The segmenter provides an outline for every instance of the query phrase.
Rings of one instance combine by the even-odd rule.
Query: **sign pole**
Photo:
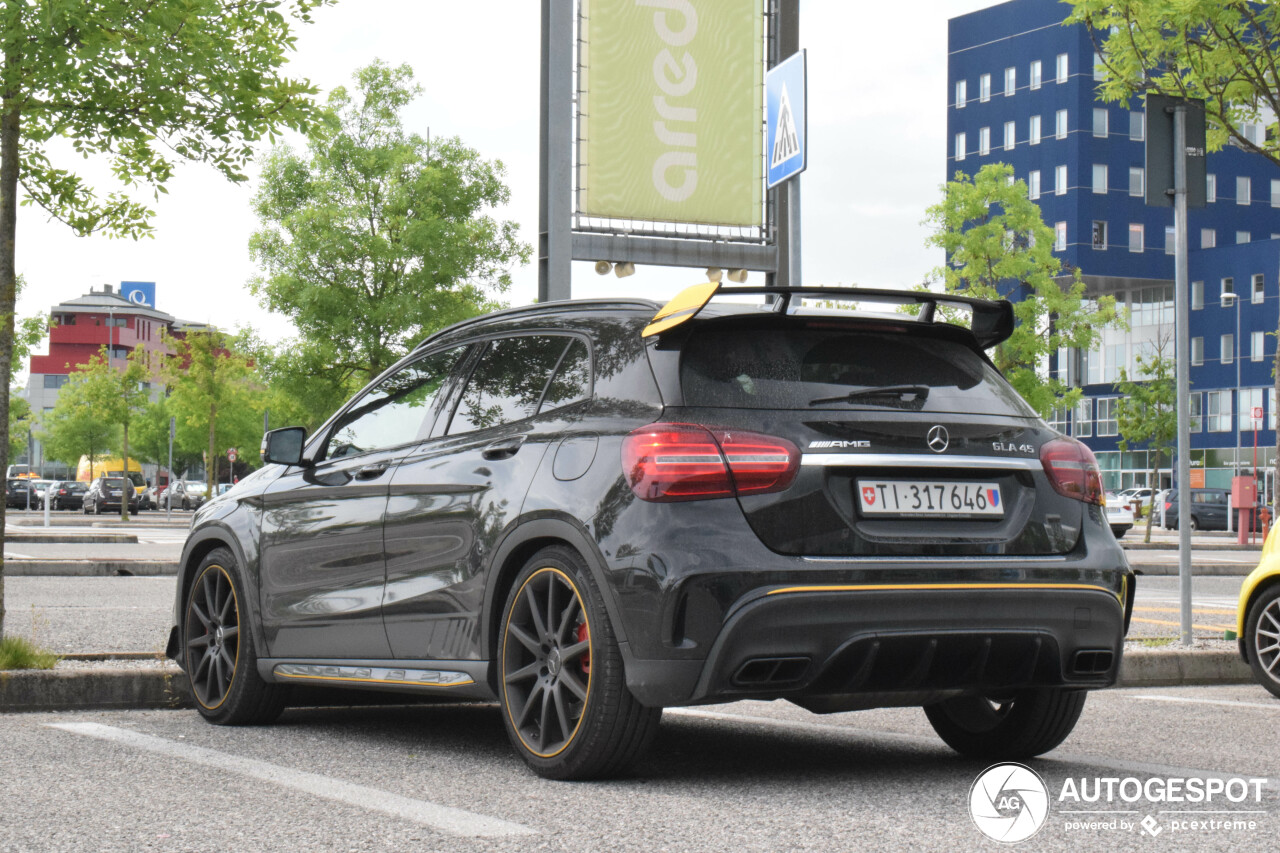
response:
[[[1192,591],[1190,517],[1191,513],[1190,458],[1189,374],[1190,370],[1189,337],[1190,308],[1189,303],[1188,263],[1186,122],[1187,108],[1185,102],[1173,106],[1174,116],[1173,140],[1174,148],[1174,209],[1176,250],[1175,259],[1175,302],[1177,395],[1177,485],[1179,491],[1178,515],[1181,641],[1184,646],[1192,645]]]
[[[166,488],[166,521],[171,520],[172,499],[171,492],[174,483],[173,468],[173,446],[176,427],[176,418],[171,417],[169,428],[168,457],[168,468],[169,482]]]

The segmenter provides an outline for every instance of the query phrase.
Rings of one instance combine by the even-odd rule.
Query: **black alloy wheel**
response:
[[[642,707],[626,688],[621,655],[600,594],[580,556],[569,548],[551,547],[534,556],[517,577],[507,601],[501,628],[498,678],[505,725],[514,747],[538,775],[554,779],[588,779],[619,774],[635,761],[655,736],[662,709]]]
[[[197,711],[211,722],[226,725],[267,723],[276,718],[284,708],[287,700],[287,686],[266,683],[257,672],[257,657],[241,603],[244,599],[232,556],[228,550],[219,547],[204,558],[188,591],[183,628],[182,664],[188,675]]]

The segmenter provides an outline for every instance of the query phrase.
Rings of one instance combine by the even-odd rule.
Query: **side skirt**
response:
[[[496,699],[488,681],[489,663],[484,661],[447,661],[282,659],[271,658],[258,660],[259,675],[268,682],[422,694],[447,695],[462,699]]]

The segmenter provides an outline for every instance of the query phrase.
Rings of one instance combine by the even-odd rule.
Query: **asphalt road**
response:
[[[291,710],[270,728],[220,728],[207,725],[192,711],[37,714],[0,716],[0,851],[272,850],[623,851],[953,851],[1009,849],[982,836],[968,811],[970,789],[986,763],[959,759],[936,739],[919,709],[893,709],[818,717],[780,701],[667,711],[657,742],[631,778],[601,783],[552,783],[533,777],[510,751],[496,707],[455,705]],[[1076,731],[1059,750],[1029,764],[1045,781],[1051,807],[1045,825],[1022,849],[1060,851],[1273,849],[1280,834],[1280,743],[1271,734],[1280,722],[1280,703],[1256,686],[1108,691],[1092,695]],[[1147,800],[1084,803],[1060,799],[1067,781],[1133,778],[1158,793],[1165,778],[1223,778],[1265,778],[1259,802],[1173,803]],[[1241,828],[1213,831],[1188,828],[1192,820],[1243,820]],[[1078,821],[1114,821],[1132,828],[1073,828]],[[1138,825],[1149,815],[1155,838]]]

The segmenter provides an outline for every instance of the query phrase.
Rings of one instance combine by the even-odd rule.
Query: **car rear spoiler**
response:
[[[720,287],[718,282],[706,282],[686,288],[660,310],[642,332],[643,338],[659,334],[693,319],[713,297],[740,295],[773,297],[774,301],[767,307],[776,313],[788,314],[796,297],[882,302],[897,305],[920,305],[921,309],[914,322],[929,324],[935,323],[937,305],[966,307],[972,311],[971,331],[980,346],[985,349],[995,346],[1009,338],[1014,330],[1013,304],[1006,300],[989,300],[950,294],[936,294],[928,292],[848,287],[797,286],[776,288],[744,287]]]

